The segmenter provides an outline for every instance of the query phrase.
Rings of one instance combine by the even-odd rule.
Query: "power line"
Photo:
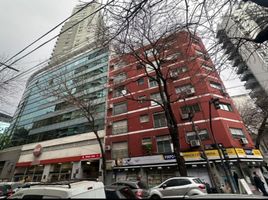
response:
[[[90,2],[85,5],[85,6],[81,8],[76,12],[69,17],[64,20],[51,29],[47,32],[41,36],[37,39],[35,40],[20,51],[3,63],[0,62],[0,64],[5,66],[5,67],[0,70],[1,73],[4,69],[8,68],[12,69],[16,71],[19,71],[16,69],[6,65],[5,63],[6,63],[23,52],[37,42],[53,31],[68,20],[83,10],[89,6],[92,2]],[[24,58],[23,56],[22,58],[21,58],[17,60],[16,60],[9,65],[12,65],[17,62],[21,59]],[[26,56],[29,54],[26,54],[25,58]],[[44,45],[46,44],[45,42]]]

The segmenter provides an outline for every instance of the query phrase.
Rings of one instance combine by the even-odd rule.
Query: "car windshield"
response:
[[[148,187],[144,182],[140,181],[136,184],[138,184],[139,188],[144,189],[148,189]]]

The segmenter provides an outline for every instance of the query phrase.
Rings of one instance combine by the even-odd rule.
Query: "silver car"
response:
[[[206,187],[199,178],[193,177],[175,177],[168,179],[159,185],[152,188],[151,187],[150,193],[150,197],[151,199],[170,198],[187,197],[185,196],[200,195],[207,194]]]

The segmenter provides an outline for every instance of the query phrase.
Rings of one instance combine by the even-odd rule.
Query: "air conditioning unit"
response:
[[[109,88],[108,91],[111,92],[113,91],[113,88]]]
[[[199,147],[200,145],[200,141],[198,140],[191,140],[190,143],[191,147]]]
[[[181,114],[181,118],[184,120],[185,120],[189,119],[189,114],[188,113],[186,114]]]
[[[245,138],[241,138],[240,140],[241,144],[248,144],[248,140]]]
[[[111,150],[111,146],[110,145],[106,145],[105,147],[105,151],[110,151]]]
[[[112,126],[112,122],[108,122],[108,126]]]
[[[190,95],[188,94],[194,94],[195,93],[195,89],[193,88],[188,89],[186,90],[186,94]]]
[[[108,108],[111,109],[113,108],[113,104],[109,104]]]

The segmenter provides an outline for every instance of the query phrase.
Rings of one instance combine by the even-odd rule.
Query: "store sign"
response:
[[[236,152],[234,148],[227,148],[226,151],[228,155],[229,158],[237,158],[238,157]]]
[[[175,154],[165,154],[167,155],[163,155],[165,161],[166,160],[175,160],[176,159]]]
[[[210,159],[220,159],[219,153],[218,150],[206,150],[205,152],[209,160]]]
[[[85,160],[90,159],[100,158],[101,156],[101,154],[88,154],[90,155],[85,155],[81,156],[81,160]]]
[[[193,152],[183,152],[182,154],[184,158],[185,161],[191,161],[202,160],[201,155],[200,157],[200,152],[199,151],[195,151]]]
[[[42,153],[42,149],[43,149],[41,145],[40,144],[36,145],[36,146],[33,151],[34,158],[35,157],[39,157]]]
[[[247,149],[246,151],[245,149],[246,157],[247,158],[263,158],[263,157],[260,151],[256,149]]]
[[[246,158],[246,154],[244,150],[245,149],[239,148],[235,148],[237,154],[239,158]]]
[[[119,160],[121,161],[116,163],[118,164],[116,165],[121,166],[138,165],[151,164],[166,163],[175,162],[175,157],[176,156],[168,154],[170,155],[159,155],[147,156],[139,157],[125,158]],[[174,156],[174,159],[171,158]]]

